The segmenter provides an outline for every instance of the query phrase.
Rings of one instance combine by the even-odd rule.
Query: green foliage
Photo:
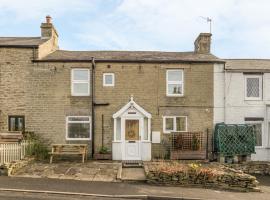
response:
[[[103,146],[99,149],[99,153],[101,154],[105,154],[109,153],[109,149],[107,147]]]
[[[35,132],[24,132],[24,137],[29,143],[28,147],[26,149],[27,155],[32,156],[34,156],[36,160],[45,160],[49,158],[48,142],[49,141],[46,141],[39,136],[35,134],[33,133]]]

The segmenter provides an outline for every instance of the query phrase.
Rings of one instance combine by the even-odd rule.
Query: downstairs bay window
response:
[[[68,116],[66,119],[66,139],[69,140],[90,140],[91,138],[91,118],[88,116]]]

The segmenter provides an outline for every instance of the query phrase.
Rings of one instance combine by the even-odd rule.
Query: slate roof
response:
[[[49,39],[43,39],[40,37],[0,37],[0,47],[37,47],[48,40]]]
[[[191,52],[171,52],[149,51],[75,51],[57,50],[39,61],[91,61],[93,56],[96,61],[113,62],[220,62],[224,63],[224,61],[211,54],[202,54]]]
[[[228,70],[264,70],[270,70],[270,59],[226,59],[225,69]]]

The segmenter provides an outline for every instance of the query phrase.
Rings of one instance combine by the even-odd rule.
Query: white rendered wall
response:
[[[215,64],[214,67],[214,114],[213,121],[214,119],[214,124],[222,122],[224,122],[224,86],[225,82],[224,77],[224,64]]]
[[[226,71],[225,74],[225,109],[224,118],[225,118],[224,122],[228,124],[234,123],[241,124],[245,124],[245,117],[259,117],[264,119],[262,130],[262,147],[256,147],[256,154],[252,154],[252,160],[270,160],[270,149],[268,149],[269,145],[268,128],[268,123],[270,119],[269,108],[267,110],[267,105],[270,104],[270,92],[266,92],[270,90],[270,73],[264,73],[263,78],[263,100],[257,101],[249,101],[245,100],[245,89],[244,74],[240,72],[230,72]]]

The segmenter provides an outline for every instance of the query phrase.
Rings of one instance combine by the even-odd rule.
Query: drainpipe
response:
[[[92,57],[92,63],[91,67],[92,71],[91,76],[91,100],[92,112],[91,116],[92,114],[92,126],[91,130],[92,138],[91,137],[92,141],[92,158],[94,157],[95,145],[94,139],[95,139],[94,129],[95,125],[95,112],[94,108],[95,100],[94,95],[95,93],[94,88],[94,84],[95,80],[94,82],[95,72],[95,66],[96,66],[94,57]]]

